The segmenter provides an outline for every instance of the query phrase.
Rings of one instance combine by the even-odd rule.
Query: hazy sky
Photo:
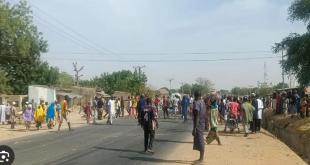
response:
[[[69,30],[37,9],[33,7],[35,23],[48,41],[49,45],[49,53],[42,55],[42,58],[73,59],[87,59],[99,61],[77,61],[79,65],[86,66],[82,73],[85,78],[90,78],[104,72],[111,72],[126,69],[133,70],[133,66],[145,65],[144,70],[148,77],[148,83],[158,88],[165,86],[169,88],[169,82],[165,79],[172,78],[176,79],[172,82],[172,88],[180,88],[180,82],[193,83],[197,77],[203,77],[211,79],[214,83],[217,90],[222,89],[230,89],[235,86],[257,85],[257,81],[263,81],[264,70],[263,69],[265,60],[267,65],[268,81],[274,84],[282,81],[279,62],[280,58],[231,61],[196,61],[151,63],[147,62],[109,62],[100,60],[118,59],[135,61],[142,60],[205,60],[229,58],[275,57],[281,54],[271,54],[271,49],[275,42],[279,42],[291,32],[304,33],[306,28],[303,23],[299,22],[292,23],[287,20],[287,9],[293,0],[155,0],[29,0],[30,3],[39,8],[59,21],[93,42],[89,42],[80,36]],[[40,19],[43,19],[76,38],[92,47],[87,49],[61,36],[50,29],[61,32]],[[50,65],[57,66],[63,71],[73,74],[72,61],[56,60],[48,59]],[[220,52],[250,52],[248,53],[218,53]],[[185,54],[187,53],[211,53],[209,54]],[[102,53],[110,53],[108,57]],[[65,53],[79,53],[77,54],[63,54]],[[258,51],[270,51],[270,52],[256,52]],[[114,53],[107,52],[104,48]],[[49,27],[49,30],[41,24]],[[101,46],[97,47],[94,43]]]

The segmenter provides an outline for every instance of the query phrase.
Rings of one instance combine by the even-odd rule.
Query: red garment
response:
[[[163,100],[163,106],[166,107],[167,105],[167,99],[165,97]]]
[[[154,102],[155,105],[157,105],[160,101],[159,97],[157,97]]]
[[[229,109],[230,109],[229,113],[232,114],[234,114],[237,118],[238,114],[238,110],[240,109],[240,105],[236,102],[231,102],[229,105]]]
[[[90,124],[90,118],[92,110],[91,111],[91,106],[89,105],[87,105],[84,110],[84,111],[86,115],[87,124]]]

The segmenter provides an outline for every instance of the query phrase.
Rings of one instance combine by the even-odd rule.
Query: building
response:
[[[0,103],[4,102],[4,104],[8,104],[12,105],[12,102],[16,102],[16,110],[17,112],[22,110],[22,106],[24,101],[25,103],[28,99],[28,95],[0,95]]]
[[[167,89],[163,88],[159,89],[159,92],[161,96],[165,96],[165,97],[169,96],[169,91]]]

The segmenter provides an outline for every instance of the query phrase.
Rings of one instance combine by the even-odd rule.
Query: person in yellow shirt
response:
[[[69,98],[66,94],[65,98],[66,99],[61,102],[61,106],[60,111],[61,111],[59,115],[59,123],[58,132],[60,132],[61,125],[63,122],[63,120],[66,120],[67,123],[69,128],[69,131],[73,131],[75,130],[71,128],[70,121],[70,112],[68,102]]]
[[[42,124],[41,126],[42,121],[44,118],[44,113],[43,109],[41,105],[40,104],[34,113],[34,116],[36,124],[36,127],[39,131],[39,128],[42,128]]]
[[[132,116],[136,115],[135,116],[136,119],[137,117],[137,113],[136,109],[138,101],[137,97],[133,97],[132,102],[133,102],[132,109]]]

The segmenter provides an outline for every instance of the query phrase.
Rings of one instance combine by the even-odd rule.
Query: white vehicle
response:
[[[9,160],[9,153],[5,151],[1,151],[0,154],[0,162],[8,162]]]

